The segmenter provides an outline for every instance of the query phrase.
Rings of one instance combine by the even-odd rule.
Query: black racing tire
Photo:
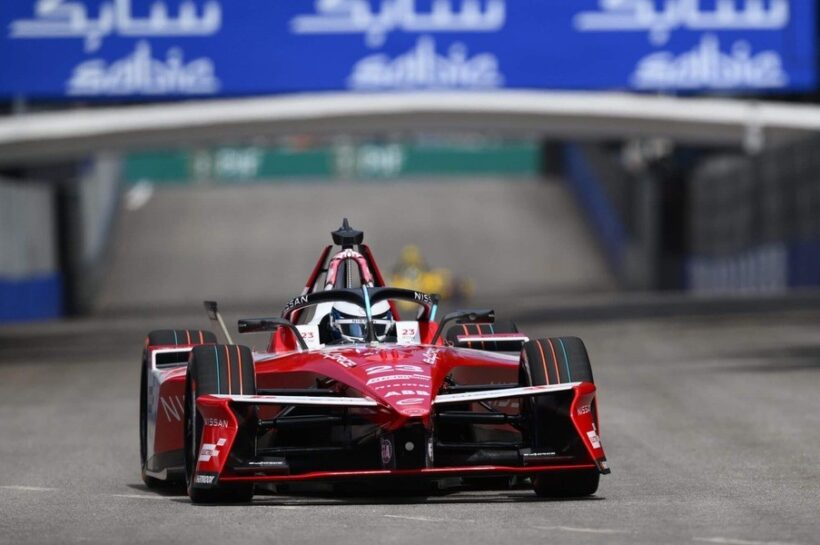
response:
[[[577,382],[589,382],[594,383],[593,373],[586,348],[582,340],[576,337],[557,337],[531,340],[524,344],[522,351],[521,367],[522,371],[522,385],[544,385]]]
[[[581,470],[573,470],[550,472],[546,472],[536,475],[533,479],[533,489],[538,497],[547,498],[569,498],[589,496],[595,494],[599,486],[600,472],[596,469],[583,469]]]
[[[579,382],[594,382],[591,366],[586,348],[582,340],[575,337],[556,337],[531,340],[525,343],[522,348],[520,368],[520,384],[527,386],[533,386]],[[599,469],[582,469],[576,470],[545,472],[534,475],[532,479],[534,492],[540,497],[580,497],[592,495],[597,491],[600,477]],[[551,410],[549,398],[542,398],[533,404],[540,404],[546,407],[546,413]],[[533,407],[534,411],[540,409]]]
[[[244,346],[215,344],[194,347],[190,355],[186,378],[184,412],[184,440],[186,485],[189,497],[195,503],[246,503],[251,501],[253,494],[253,484],[241,484],[219,485],[210,489],[204,489],[193,486],[193,475],[200,445],[203,427],[203,419],[196,409],[194,400],[201,395],[213,394],[256,395],[255,369],[250,349]]]
[[[147,358],[143,357],[141,368],[139,421],[140,439],[140,449],[141,477],[145,485],[150,489],[155,489],[165,487],[171,483],[149,476],[146,472],[147,456],[147,376],[148,372],[147,365]]]
[[[507,324],[475,323],[477,324],[460,324],[452,326],[447,331],[446,336],[447,344],[455,345],[458,336],[465,335],[471,335],[513,333],[519,333],[515,324],[511,322]],[[516,351],[519,349],[519,345],[515,343],[508,343],[507,347],[496,341],[480,341],[482,342],[469,343],[467,347],[484,350],[503,351],[507,350]]]
[[[212,344],[217,342],[216,336],[212,331],[193,329],[182,329],[178,330],[155,330],[150,332],[147,337],[147,344],[152,346],[163,345],[175,346],[182,345]]]
[[[181,485],[182,480],[163,480],[152,477],[147,474],[147,383],[148,367],[147,358],[144,356],[141,368],[139,421],[141,477],[145,485],[150,489],[158,489]]]
[[[170,479],[166,481],[149,476],[146,472],[147,454],[147,391],[148,369],[148,352],[144,349],[142,359],[140,379],[140,399],[139,418],[141,477],[146,486],[150,489],[165,488],[171,486],[177,486],[183,483],[183,479]],[[153,330],[147,336],[144,343],[144,347],[164,345],[172,346],[193,344],[216,343],[216,337],[212,332],[205,330],[198,330],[185,329],[181,330]]]

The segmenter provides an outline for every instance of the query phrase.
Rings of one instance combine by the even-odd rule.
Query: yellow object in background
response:
[[[419,291],[426,293],[434,293],[440,295],[443,300],[463,300],[471,298],[474,290],[472,280],[454,278],[453,272],[445,268],[430,269],[427,265],[419,248],[414,245],[407,245],[402,250],[399,260],[393,270],[391,281],[391,286]]]

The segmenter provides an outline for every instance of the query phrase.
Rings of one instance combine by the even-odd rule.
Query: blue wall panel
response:
[[[597,173],[579,145],[567,144],[564,148],[564,157],[565,177],[577,200],[584,209],[604,249],[610,265],[617,274],[621,274],[624,264],[625,254],[627,249],[628,237],[624,224],[618,213],[613,206]]]
[[[686,289],[693,292],[707,293],[783,292],[795,288],[813,288],[820,287],[820,240],[786,241],[757,246],[738,253],[716,257],[690,256],[686,257]]]
[[[797,288],[812,287],[820,287],[820,240],[806,240],[800,241],[790,244],[789,251],[789,286]]]
[[[30,320],[58,318],[62,315],[62,280],[59,273],[22,279],[10,279],[0,278],[0,323],[4,322]]]

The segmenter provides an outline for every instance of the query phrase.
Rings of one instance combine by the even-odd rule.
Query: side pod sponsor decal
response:
[[[356,367],[356,362],[342,354],[336,353],[324,353],[321,357],[334,361],[340,365],[347,368],[351,368]]]
[[[587,435],[592,445],[595,449],[599,449],[601,448],[601,444],[598,436],[596,432],[594,431],[588,431]]]
[[[382,466],[385,468],[389,468],[393,466],[394,460],[393,461],[394,452],[392,440],[388,437],[381,437],[380,442],[380,447]]]
[[[197,474],[194,479],[195,484],[202,484],[209,485],[213,483],[217,475],[201,474]]]
[[[167,422],[181,422],[184,409],[182,396],[174,395],[164,397],[160,397],[160,402]]]
[[[203,443],[198,460],[199,461],[207,462],[211,460],[211,458],[215,456],[219,456],[220,452],[218,449],[222,447],[226,444],[227,440],[224,438],[220,438],[216,444],[210,443]]]

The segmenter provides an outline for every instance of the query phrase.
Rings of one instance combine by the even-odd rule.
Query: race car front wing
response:
[[[236,482],[281,483],[300,481],[417,477],[433,479],[453,476],[530,475],[542,472],[598,469],[602,473],[610,473],[599,435],[594,385],[586,381],[548,386],[515,387],[440,394],[434,400],[430,418],[409,419],[396,426],[389,408],[368,397],[343,397],[320,395],[202,395],[196,401],[203,425],[192,485],[199,488],[213,488],[219,484]],[[335,426],[339,430],[334,444],[266,447],[264,441],[269,429],[310,429],[317,426]],[[502,441],[486,439],[486,435],[465,440],[462,432],[446,437],[447,431],[475,425],[499,433]],[[516,399],[529,410],[513,413],[495,410],[492,404]],[[518,441],[510,441],[508,427],[521,431]],[[473,411],[468,408],[482,406],[491,410]],[[554,436],[561,436],[557,445]]]

